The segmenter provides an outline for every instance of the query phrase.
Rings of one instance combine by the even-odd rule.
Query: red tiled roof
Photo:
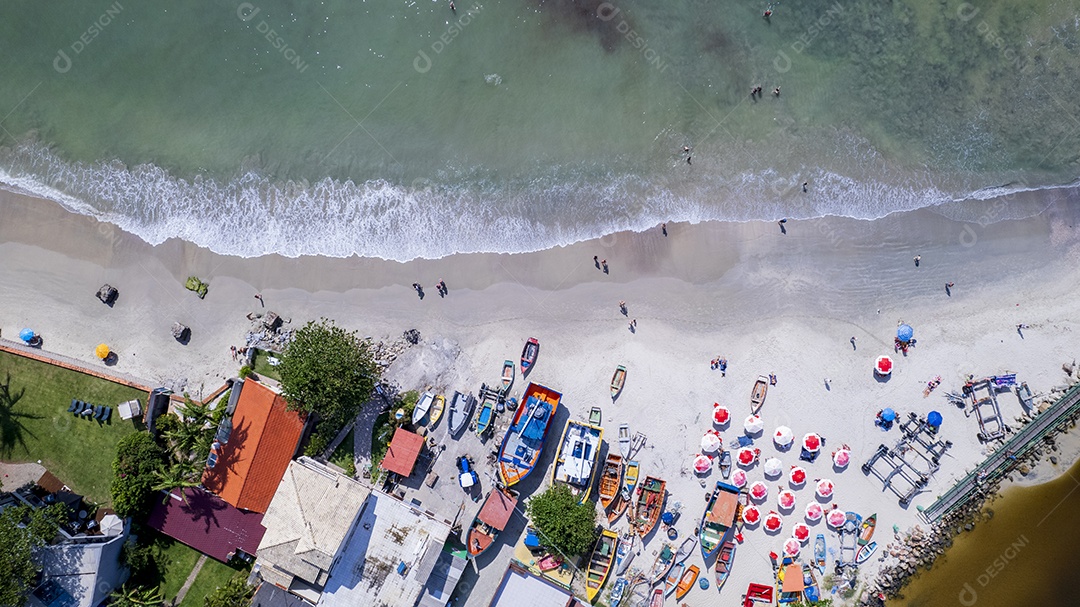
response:
[[[379,465],[383,469],[407,477],[411,475],[418,455],[424,443],[424,438],[399,426],[395,432],[386,454]]]
[[[155,506],[147,522],[148,526],[222,562],[228,562],[237,549],[254,556],[265,531],[262,522],[263,514],[239,510],[213,494],[197,488],[185,488],[186,504],[178,490],[174,490],[165,503],[161,502],[160,493],[155,494]]]
[[[297,412],[287,410],[285,399],[264,385],[249,379],[244,382],[232,419],[233,429],[228,442],[221,449],[216,465],[204,473],[203,483],[206,488],[237,508],[264,513],[268,507],[290,461],[295,453],[304,428],[304,422]]]

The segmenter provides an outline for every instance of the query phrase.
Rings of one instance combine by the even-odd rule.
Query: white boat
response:
[[[559,447],[552,473],[552,482],[566,484],[582,503],[587,500],[590,493],[602,441],[603,429],[599,426],[568,419]]]
[[[636,554],[637,535],[629,532],[623,535],[617,551],[614,565],[616,575],[622,575],[628,569]]]
[[[455,392],[449,410],[449,430],[451,435],[455,435],[460,432],[467,426],[475,405],[475,398],[470,394],[463,394],[459,392]]]
[[[629,458],[631,446],[631,438],[628,424],[623,423],[619,427],[618,432],[619,448],[624,461],[628,460]]]
[[[430,392],[425,392],[420,398],[413,410],[412,417],[412,423],[417,426],[427,415],[435,397],[434,393]]]

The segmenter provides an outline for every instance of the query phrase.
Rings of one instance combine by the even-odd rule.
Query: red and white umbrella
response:
[[[878,357],[875,362],[875,372],[880,375],[887,376],[891,374],[893,367],[893,362],[889,356],[882,355]]]
[[[694,460],[693,465],[695,472],[702,474],[708,472],[712,466],[712,460],[707,456],[699,453]]]
[[[770,511],[766,517],[764,523],[766,530],[775,532],[781,529],[783,525],[783,520],[781,516],[774,511]]]
[[[813,453],[819,451],[822,443],[822,441],[819,435],[815,433],[807,433],[803,439],[803,445],[806,450]]]
[[[744,508],[742,514],[742,519],[745,524],[750,525],[755,525],[760,522],[760,510],[755,506],[751,505]]]
[[[735,470],[732,474],[732,481],[734,485],[738,488],[742,488],[746,485],[747,481],[746,473],[742,470]]]
[[[728,409],[714,402],[713,418],[715,425],[726,425],[730,420],[730,415]]]
[[[846,512],[838,508],[836,509],[830,510],[826,516],[827,523],[830,527],[839,528],[843,526],[846,520]]]
[[[820,520],[823,515],[823,509],[819,503],[811,502],[805,507],[805,515],[808,520],[815,521]]]
[[[809,527],[805,523],[799,522],[794,525],[793,530],[793,538],[801,542],[805,543],[808,539],[810,531]]]
[[[760,450],[748,447],[744,447],[738,451],[738,461],[740,465],[749,466],[756,462],[759,454],[760,454]]]
[[[793,441],[793,434],[791,429],[786,426],[778,426],[773,435],[774,442],[779,446],[784,447],[790,445]]]
[[[850,451],[846,445],[834,451],[832,455],[834,465],[842,468],[848,466],[850,459]]]
[[[802,485],[806,479],[806,473],[804,469],[798,466],[792,466],[789,473],[789,480],[794,485]]]
[[[782,489],[779,493],[777,498],[779,507],[782,509],[787,510],[793,508],[795,505],[796,498],[793,492],[787,489]]]
[[[820,479],[816,485],[816,494],[823,499],[832,496],[834,490],[834,486],[831,480],[827,479]]]
[[[744,429],[746,433],[751,434],[762,431],[764,426],[763,422],[760,416],[756,415],[749,415],[744,422]]]
[[[790,557],[794,557],[798,555],[800,551],[800,542],[793,538],[788,538],[784,543],[783,551],[785,555]]]
[[[762,500],[768,497],[768,488],[763,482],[757,481],[750,486],[749,495],[756,500]]]
[[[779,459],[775,458],[769,458],[764,462],[763,469],[765,476],[776,476],[780,474],[782,470],[782,465]]]
[[[701,448],[703,452],[715,452],[722,447],[723,442],[718,432],[714,430],[710,430],[704,434],[701,440]]]

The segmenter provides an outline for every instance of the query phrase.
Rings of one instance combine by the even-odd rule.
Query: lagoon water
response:
[[[834,215],[873,219],[895,211],[1072,183],[1080,173],[1080,10],[1074,2],[1039,0],[970,3],[951,0],[739,0],[668,2],[573,0],[458,0],[455,13],[446,1],[360,2],[353,0],[171,3],[86,0],[10,0],[0,21],[0,127],[0,182],[59,201],[72,210],[108,219],[154,243],[176,236],[227,254],[358,255],[404,260],[466,251],[532,251],[625,229],[645,229],[662,221],[745,220]],[[986,213],[976,203],[958,206],[974,218]],[[1030,211],[995,209],[994,220]],[[759,100],[748,95],[754,84],[765,88]],[[693,146],[688,165],[682,146]]]

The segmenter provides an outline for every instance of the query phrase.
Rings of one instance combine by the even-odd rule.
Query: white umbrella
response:
[[[817,482],[816,489],[816,494],[822,498],[827,498],[833,495],[834,489],[833,483],[828,479],[822,479]]]
[[[115,514],[106,514],[100,522],[100,528],[103,534],[107,537],[113,537],[122,533],[124,526],[123,520]]]
[[[701,448],[703,452],[715,452],[721,447],[723,442],[719,435],[719,433],[714,430],[710,430],[704,434],[701,440]]]
[[[791,429],[786,426],[779,426],[775,431],[773,437],[775,442],[778,446],[785,447],[789,445],[793,442],[793,434]]]
[[[769,458],[764,463],[763,468],[765,476],[776,476],[780,474],[782,470],[782,465],[779,459],[775,458]]]
[[[759,432],[763,430],[763,422],[760,416],[756,415],[752,415],[747,417],[744,423],[744,429],[746,433],[751,434]]]

